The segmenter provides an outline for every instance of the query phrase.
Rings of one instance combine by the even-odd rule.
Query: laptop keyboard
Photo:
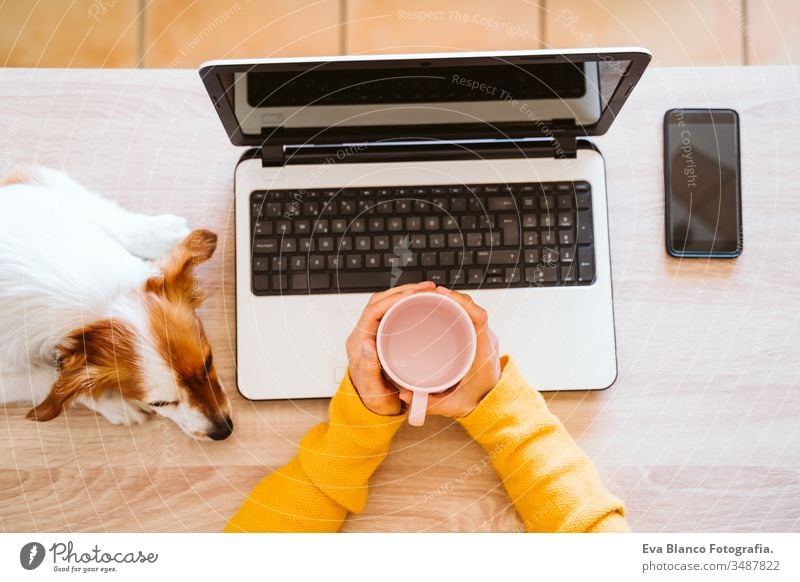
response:
[[[257,295],[308,294],[379,291],[402,284],[427,280],[456,289],[547,287],[590,285],[595,279],[591,193],[588,181],[570,182],[518,183],[297,190],[254,191],[251,195],[251,226],[252,292]]]

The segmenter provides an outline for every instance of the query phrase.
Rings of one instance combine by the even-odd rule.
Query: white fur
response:
[[[144,307],[131,300],[131,290],[141,287],[145,280],[157,272],[152,262],[167,253],[189,233],[185,219],[173,215],[147,216],[131,212],[79,185],[62,172],[40,167],[15,169],[13,179],[22,182],[0,187],[0,403],[39,403],[46,397],[55,378],[54,347],[70,332],[96,320],[115,314],[139,326],[146,318]],[[76,399],[116,423],[142,422],[144,413],[138,405],[109,394],[94,402],[85,397]],[[147,362],[146,373],[154,384],[165,384],[164,363],[153,354],[142,353]]]

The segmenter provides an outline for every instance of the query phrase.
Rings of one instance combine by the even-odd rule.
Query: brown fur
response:
[[[123,322],[112,320],[103,320],[85,326],[69,335],[57,348],[60,362],[59,375],[47,398],[28,413],[26,417],[40,421],[46,421],[57,417],[78,394],[82,393],[97,398],[104,390],[117,390],[126,398],[137,399],[141,397],[141,381],[134,331]]]

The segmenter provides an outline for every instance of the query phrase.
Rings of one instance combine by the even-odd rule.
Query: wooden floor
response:
[[[68,2],[26,2],[9,0],[0,3],[0,66],[53,67],[131,67],[194,68],[207,60],[239,57],[292,57],[310,55],[367,54],[379,52],[421,52],[615,46],[645,46],[653,52],[655,64],[667,66],[800,64],[800,3],[796,0],[501,0],[260,0],[256,2],[221,0],[72,0]]]
[[[650,70],[608,135],[597,141],[607,162],[619,378],[607,392],[549,394],[550,406],[595,461],[609,488],[625,500],[631,525],[637,531],[800,531],[800,293],[800,167],[796,155],[800,124],[800,75],[796,68],[743,68]],[[190,71],[0,70],[0,173],[16,162],[37,162],[64,168],[79,180],[138,211],[179,213],[220,233],[219,252],[200,272],[211,297],[202,309],[218,367],[232,394],[236,430],[226,442],[195,443],[165,420],[130,429],[114,427],[85,410],[75,410],[45,425],[27,421],[21,408],[0,409],[0,531],[219,531],[252,485],[291,458],[303,433],[326,416],[327,401],[251,403],[236,394],[233,381],[234,315],[232,176],[240,151],[230,145],[195,73]],[[745,252],[738,261],[673,260],[664,255],[660,122],[666,108],[693,104],[736,107],[742,116]],[[458,426],[444,419],[432,419],[421,429],[406,427],[399,432],[390,455],[374,477],[366,511],[345,524],[349,531],[517,531],[521,524],[492,470],[470,471],[485,455]]]

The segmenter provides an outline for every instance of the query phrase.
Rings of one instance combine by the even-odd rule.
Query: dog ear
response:
[[[86,368],[86,359],[75,350],[66,351],[60,347],[58,351],[60,363],[58,377],[52,386],[48,395],[42,402],[28,412],[27,418],[38,421],[48,421],[57,417],[79,393],[90,393],[92,384]]]
[[[210,259],[216,249],[217,241],[217,235],[209,230],[199,229],[191,232],[164,261],[161,266],[162,274],[148,279],[145,287],[147,291],[153,292],[163,296],[171,301],[187,303],[194,307],[200,306],[204,298],[202,291],[196,283],[194,272],[194,267]]]

